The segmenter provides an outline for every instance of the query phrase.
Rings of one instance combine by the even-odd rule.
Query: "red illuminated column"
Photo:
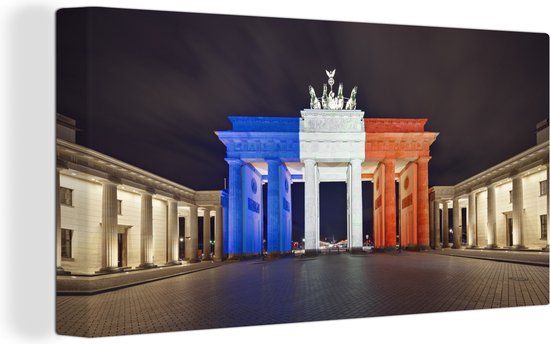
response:
[[[385,170],[384,186],[385,200],[384,204],[385,208],[385,249],[395,249],[396,243],[396,215],[395,182],[395,164],[393,159],[388,159],[384,160]]]
[[[418,247],[421,249],[425,249],[429,248],[429,215],[428,176],[428,165],[429,157],[422,157],[417,160],[418,172],[417,176],[418,180],[417,187],[417,212]]]

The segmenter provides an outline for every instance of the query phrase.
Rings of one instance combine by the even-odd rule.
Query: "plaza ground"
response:
[[[253,260],[224,264],[218,267],[89,296],[57,296],[57,333],[62,334],[84,336],[105,336],[295,322],[435,312],[549,304],[549,271],[547,266],[543,266],[415,252],[379,253],[364,255],[323,255],[313,258],[286,258],[271,260]]]

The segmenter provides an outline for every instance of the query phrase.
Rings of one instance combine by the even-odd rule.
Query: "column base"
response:
[[[123,270],[123,268],[121,267],[104,267],[99,270],[100,273],[113,273],[122,272]]]
[[[445,243],[440,247],[443,248],[450,248],[451,246],[447,243],[446,245]]]
[[[158,266],[152,263],[143,263],[138,266],[138,267],[144,269],[155,268]]]
[[[475,249],[479,247],[476,245],[469,245],[465,248],[470,249]]]
[[[307,249],[306,248],[304,256],[305,255],[307,257],[311,257],[318,256],[319,253],[317,249]]]
[[[550,251],[550,247],[548,244],[546,247],[542,248],[542,251],[547,252],[549,252]]]
[[[518,250],[527,249],[527,247],[525,245],[521,244],[517,245],[514,245],[510,248],[513,250]]]
[[[352,254],[362,254],[367,253],[363,251],[362,247],[351,247],[353,248],[349,249],[349,253]]]
[[[452,249],[459,249],[463,247],[460,245],[453,244]]]
[[[495,244],[491,244],[484,247],[486,249],[494,249],[499,247]]]
[[[202,261],[209,261],[214,259],[210,256],[211,255],[206,256],[206,254],[203,259],[202,257]]]
[[[417,245],[416,247],[416,251],[426,251],[431,250],[431,246],[427,245]]]
[[[441,249],[441,247],[442,247],[440,243],[439,243],[435,245],[434,244],[433,249],[438,250],[436,249]]]
[[[229,254],[228,256],[228,260],[234,261],[238,261],[241,260],[242,256],[242,254]]]
[[[181,265],[182,263],[181,261],[177,260],[173,260],[168,262],[164,265],[166,266]]]
[[[214,257],[213,260],[215,262],[222,262],[223,260],[223,258]]]
[[[282,254],[281,252],[267,252],[267,254],[263,257],[270,259],[274,259],[279,258],[283,255]]]
[[[71,275],[71,272],[64,270],[61,266],[57,266],[59,267],[56,267],[56,275]]]
[[[197,263],[201,261],[197,258],[190,258],[188,261],[188,263]]]

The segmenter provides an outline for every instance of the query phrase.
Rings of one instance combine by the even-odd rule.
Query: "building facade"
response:
[[[224,257],[224,215],[223,207],[227,205],[225,191],[196,191],[85,147],[75,144],[75,122],[58,114],[56,152],[56,186],[58,190],[56,205],[57,268],[59,273],[90,274],[156,267],[166,265],[180,264],[184,260],[195,262],[202,258],[220,260]],[[203,249],[200,255],[198,248],[198,230],[203,230]],[[203,217],[203,228],[198,229],[199,217]]]
[[[549,244],[547,230],[549,207],[548,193],[549,165],[548,119],[537,124],[537,145],[507,160],[453,186],[435,186],[430,189],[430,228],[433,238],[432,247],[474,248],[547,249]]]

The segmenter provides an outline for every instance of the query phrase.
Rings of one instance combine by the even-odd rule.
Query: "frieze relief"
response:
[[[305,118],[303,127],[304,131],[313,132],[363,132],[362,121],[355,118],[345,118],[339,117],[335,118],[319,117],[310,117],[306,119]]]

